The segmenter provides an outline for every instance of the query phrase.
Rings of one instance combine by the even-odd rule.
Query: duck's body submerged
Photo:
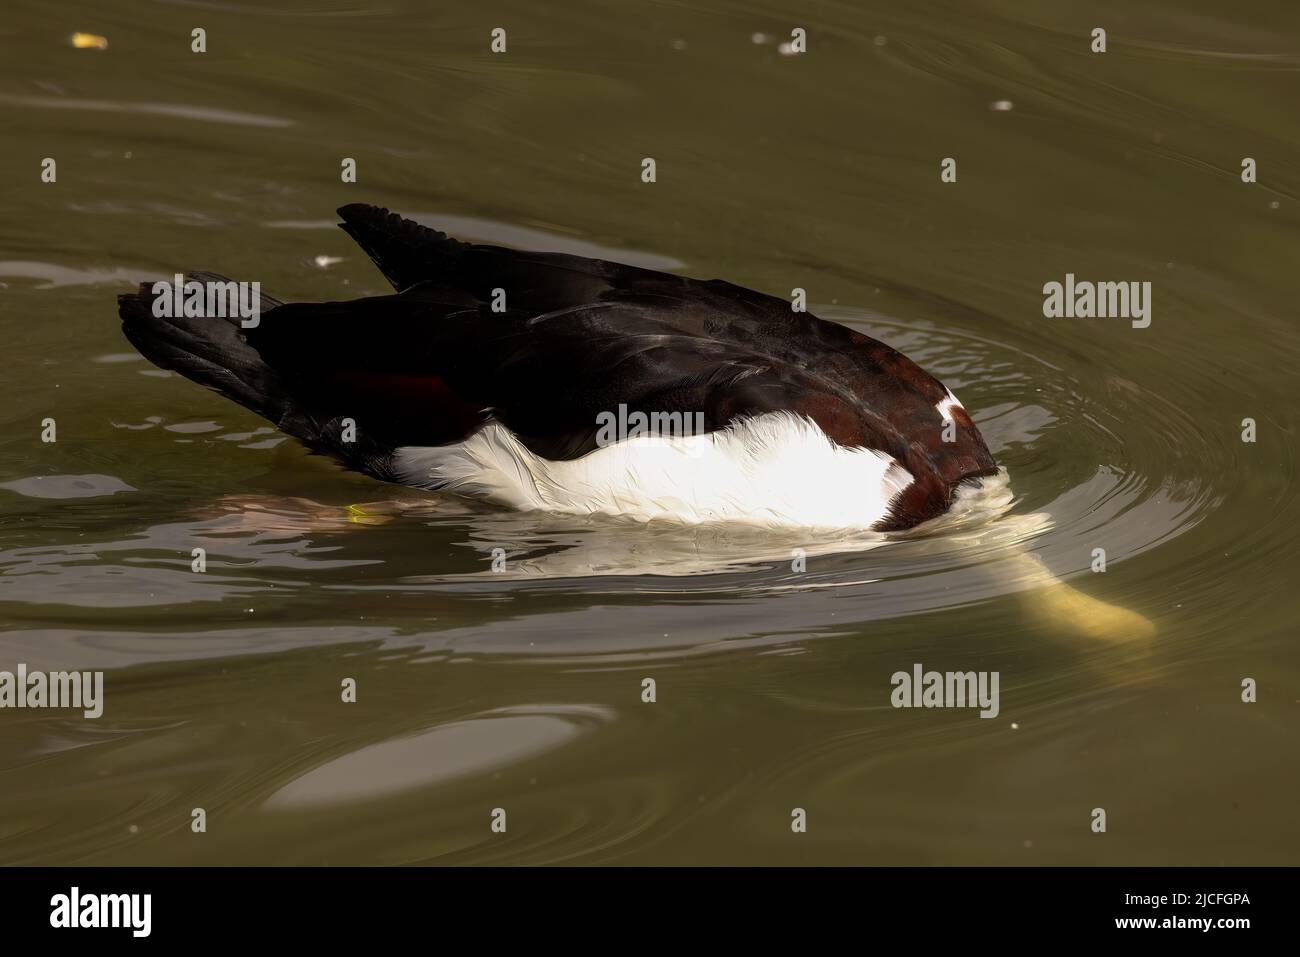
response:
[[[157,315],[150,286],[119,299],[124,332],[143,355],[254,410],[313,449],[382,480],[461,493],[510,507],[696,522],[733,521],[779,526],[907,529],[946,512],[960,483],[998,471],[985,443],[961,405],[941,383],[894,349],[859,333],[792,309],[789,302],[719,281],[700,281],[598,260],[462,243],[373,206],[351,205],[340,210],[343,225],[382,270],[398,294],[346,302],[283,304],[262,296],[258,325],[242,329],[238,319]]]

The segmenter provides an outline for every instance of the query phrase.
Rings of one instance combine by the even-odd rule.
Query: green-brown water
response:
[[[1295,863],[1300,855],[1300,657],[1296,650],[1297,258],[1300,254],[1300,9],[1287,2],[1188,2],[708,3],[430,4],[352,0],[259,4],[10,0],[0,21],[0,421],[0,669],[104,669],[105,715],[0,709],[0,863]],[[139,360],[119,333],[113,297],[136,280],[208,267],[290,300],[352,298],[387,286],[334,223],[334,207],[354,200],[383,204],[466,238],[608,256],[786,295],[805,287],[813,309],[901,347],[957,391],[1010,475],[1014,506],[983,526],[861,549],[810,549],[806,572],[791,571],[789,540],[498,512],[379,484],[308,456],[240,407]],[[1001,714],[890,708],[890,675],[912,667],[1000,672]],[[1152,322],[1044,318],[1042,286],[1069,273],[1088,280],[1152,282]],[[1084,593],[1148,617],[1154,638],[1108,641],[1085,635],[1026,569],[1026,553]],[[793,26],[808,30],[807,54],[779,53]],[[76,30],[107,37],[107,50],[72,48]],[[1088,50],[1095,26],[1109,30],[1106,54]],[[358,183],[340,182],[342,158],[357,159]],[[640,182],[642,158],[657,159],[657,183]],[[957,159],[957,183],[940,182],[942,158]],[[507,53],[488,52],[496,26],[507,29]],[[190,570],[192,548],[208,549],[207,573]],[[1242,158],[1257,160],[1259,182],[1242,183]],[[190,52],[193,28],[206,29],[208,53]],[[807,810],[808,833],[791,833],[793,808]],[[207,810],[208,833],[191,833],[194,807]],[[340,702],[342,679],[356,679],[358,702]],[[492,809],[507,810],[507,833],[489,830]],[[1107,833],[1090,831],[1094,807],[1108,811]],[[41,183],[43,158],[57,160],[57,183]],[[1258,703],[1240,701],[1246,677],[1258,681]],[[1107,550],[1107,573],[1090,573],[1095,548]],[[657,702],[640,700],[645,677],[657,680]]]

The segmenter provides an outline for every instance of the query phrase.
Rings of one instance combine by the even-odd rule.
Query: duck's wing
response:
[[[460,242],[378,207],[355,204],[339,209],[343,224],[399,291],[424,285],[481,305],[503,295],[509,317],[526,320],[526,332],[493,313],[493,323],[435,332],[454,336],[475,376],[500,378],[493,366],[512,369],[511,384],[524,392],[508,399],[518,407],[514,418],[539,437],[533,443],[558,457],[581,454],[591,446],[565,427],[566,439],[548,440],[539,435],[554,418],[547,403],[589,416],[593,400],[608,410],[629,399],[692,402],[720,429],[737,414],[794,409],[809,415],[842,444],[867,444],[901,458],[909,444],[919,442],[947,484],[994,470],[993,461],[972,421],[940,382],[893,348],[853,330],[792,309],[790,302],[720,280],[697,280],[608,261]],[[942,428],[948,418],[956,422],[955,434]],[[510,330],[505,340],[494,335],[493,328]]]
[[[606,293],[601,300],[536,314],[511,308],[499,313],[459,291],[424,282],[399,294],[344,302],[287,304],[264,315],[258,327],[245,332],[246,341],[299,401],[326,414],[347,415],[392,446],[445,444],[465,439],[490,418],[508,426],[533,453],[555,460],[575,458],[596,449],[602,414],[627,412],[700,414],[705,432],[720,429],[741,417],[784,411],[809,417],[837,442],[887,449],[900,445],[888,420],[863,407],[847,389],[810,368],[763,351],[746,341],[744,322],[679,296]]]

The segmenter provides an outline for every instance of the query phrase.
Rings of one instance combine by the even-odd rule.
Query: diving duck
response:
[[[791,302],[717,280],[698,280],[601,260],[462,242],[373,205],[353,204],[340,208],[341,227],[360,245],[396,291],[391,295],[322,303],[284,303],[257,292],[255,318],[173,307],[172,294],[155,282],[118,298],[125,337],[150,361],[220,393],[260,415],[313,451],[383,481],[467,496],[506,507],[689,523],[742,522],[760,526],[905,530],[945,514],[960,487],[999,471],[982,437],[961,403],[942,383],[899,352],[864,334],[793,308]],[[223,286],[231,282],[213,273],[190,273],[186,285]]]

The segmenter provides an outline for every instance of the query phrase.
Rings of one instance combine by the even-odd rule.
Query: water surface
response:
[[[0,23],[0,318],[6,341],[0,396],[0,667],[104,669],[105,715],[0,710],[0,863],[489,863],[1282,864],[1300,857],[1296,549],[1297,258],[1300,254],[1300,12],[1293,3],[1125,2],[711,3],[434,4],[329,0],[262,5],[219,2],[15,3]],[[279,298],[326,300],[386,292],[386,283],[333,222],[337,205],[376,202],[469,239],[598,255],[785,295],[804,287],[814,311],[885,340],[922,362],[962,398],[1009,478],[999,514],[884,543],[513,514],[380,484],[308,455],[245,410],[139,359],[119,333],[113,297],[136,281],[199,267],[254,281]],[[1000,672],[1000,715],[890,708],[890,675],[912,667]],[[1066,276],[1153,283],[1152,323],[1043,317],[1042,285]],[[1044,575],[1151,622],[1148,638],[1074,618]],[[795,25],[808,30],[806,55],[780,52]],[[73,31],[106,37],[106,50],[72,48]],[[494,26],[508,29],[508,53],[488,52]],[[1108,52],[1089,52],[1094,26],[1108,28]],[[341,158],[357,159],[358,183],[340,182]],[[57,159],[57,183],[40,183],[42,158]],[[957,183],[939,181],[942,158],[957,159]],[[791,809],[807,810],[808,833],[791,833]],[[1241,182],[1242,157],[1257,160],[1259,182]],[[1094,807],[1107,809],[1108,833],[1089,830]],[[208,53],[190,52],[193,28],[206,29]],[[190,832],[194,807],[207,810],[207,834]],[[657,159],[657,183],[640,182],[645,156]],[[493,808],[507,810],[507,833],[489,830]],[[1240,701],[1246,677],[1259,682],[1258,703]],[[191,571],[193,548],[207,549],[207,572]],[[345,678],[357,682],[356,704],[339,700]]]

